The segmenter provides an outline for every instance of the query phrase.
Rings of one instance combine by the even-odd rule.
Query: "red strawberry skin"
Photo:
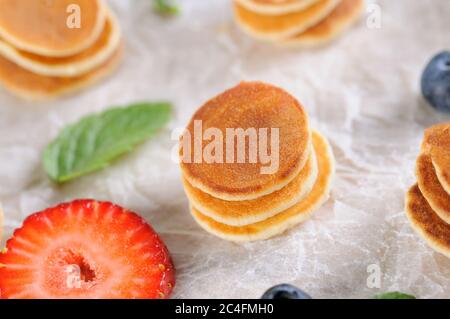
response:
[[[152,228],[140,216],[111,203],[91,200],[78,200],[73,202],[60,205],[32,215],[26,219],[22,227],[16,230],[12,238],[7,243],[5,251],[0,254],[0,297],[16,299],[153,299],[170,297],[175,281],[175,270],[166,246]]]

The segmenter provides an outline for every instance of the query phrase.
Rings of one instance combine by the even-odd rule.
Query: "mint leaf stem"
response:
[[[172,1],[173,0],[153,0],[154,2],[154,8],[157,13],[164,16],[169,16],[178,15],[180,11],[178,6],[175,5]]]

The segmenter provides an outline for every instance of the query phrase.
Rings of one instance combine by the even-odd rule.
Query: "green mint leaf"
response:
[[[180,10],[179,9],[175,4],[173,4],[172,0],[154,0],[154,8],[157,13],[164,16],[169,16],[178,15]]]
[[[63,129],[59,135],[44,151],[43,162],[45,170],[52,180],[62,183],[107,167],[116,158],[130,151],[137,145],[151,137],[169,121],[171,105],[167,103],[141,103],[131,105],[127,107],[110,109],[100,114],[96,114],[85,117],[78,122]]]
[[[416,299],[416,297],[412,295],[405,294],[400,292],[387,292],[389,293],[385,293],[374,296],[374,299]]]

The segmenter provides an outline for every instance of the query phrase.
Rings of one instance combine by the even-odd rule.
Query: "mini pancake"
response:
[[[0,0],[0,37],[4,39],[20,50],[44,56],[57,57],[68,56],[80,53],[92,45],[101,34],[106,18],[104,0],[60,0],[56,1],[38,0]],[[80,27],[68,25],[73,14],[77,12],[79,7]]]
[[[93,84],[111,73],[115,70],[121,60],[124,45],[120,45],[114,54],[100,66],[89,72],[80,76],[71,78],[47,77],[35,74],[20,67],[6,59],[0,56],[0,83],[13,93],[25,99],[34,100],[50,98],[74,92]]]
[[[265,40],[281,40],[292,37],[303,32],[319,23],[329,15],[339,4],[340,0],[320,0],[304,10],[285,14],[274,17],[270,15],[264,15],[250,11],[244,7],[235,2],[234,7],[235,15],[237,22],[242,28],[246,32],[255,37]]]
[[[408,192],[406,196],[406,212],[411,224],[413,228],[419,235],[425,239],[429,246],[438,252],[450,257],[450,225],[441,219],[439,217],[433,210],[425,198],[420,191],[418,185],[414,185]]]
[[[285,91],[274,86],[260,82],[243,82],[237,86],[210,100],[195,113],[186,130],[192,136],[189,150],[185,152],[191,156],[183,161],[184,154],[180,151],[181,163],[181,168],[184,178],[194,187],[217,198],[230,201],[252,200],[267,195],[283,188],[297,176],[305,165],[309,155],[311,139],[308,116],[301,104],[292,96]],[[249,142],[247,137],[245,145],[245,163],[237,163],[238,143],[234,137],[234,162],[227,163],[226,158],[227,148],[233,150],[232,145],[226,145],[228,129],[236,129],[257,131],[259,136],[266,129],[267,142],[268,150],[258,147],[258,153],[262,152],[274,155],[278,154],[278,164],[272,174],[263,174],[265,169],[277,163],[271,163],[264,164],[259,155],[255,164],[249,161]],[[195,142],[202,139],[204,132],[211,128],[222,132],[224,142],[222,163],[206,163],[202,156],[201,163],[195,163]],[[202,121],[202,137],[194,131],[194,121]],[[278,130],[279,138],[272,143],[272,130]],[[271,153],[271,143],[275,146],[278,141],[279,152]],[[263,140],[258,138],[259,142]]]
[[[303,10],[320,0],[234,0],[239,4],[248,10],[254,12],[265,15],[280,15],[284,14]]]
[[[317,160],[313,149],[310,156],[305,166],[297,177],[285,187],[280,190],[257,199],[244,201],[226,201],[215,198],[193,187],[184,179],[184,188],[191,204],[194,207],[200,212],[218,222],[232,226],[243,226],[259,222],[271,217],[291,207],[307,196],[311,191],[317,178],[318,173]]]
[[[20,51],[5,41],[0,40],[0,55],[15,63],[21,67],[39,75],[55,77],[73,77],[86,73],[104,63],[114,52],[120,44],[121,38],[120,28],[116,19],[110,10],[108,10],[107,19],[102,33],[98,40],[90,47],[81,53],[68,57],[47,57],[38,55],[24,51]]]
[[[347,29],[361,17],[364,7],[364,0],[341,0],[340,4],[321,22],[318,25],[314,26],[306,31],[286,40],[279,42],[284,45],[309,48],[326,44],[338,37]]]
[[[437,176],[441,184],[448,194],[450,194],[450,123],[445,123],[436,125],[426,130],[424,140],[422,144],[422,152],[431,155],[432,161],[436,171]]]
[[[422,151],[429,152],[431,148],[437,147],[444,148],[448,148],[450,145],[450,123],[441,123],[443,124],[438,124],[431,127],[425,130],[424,138],[422,145]]]
[[[315,184],[311,192],[306,198],[290,208],[272,217],[261,222],[246,226],[240,227],[235,227],[219,223],[201,213],[191,206],[191,213],[200,226],[210,233],[223,239],[236,242],[247,242],[251,241],[264,240],[280,234],[308,219],[314,211],[321,207],[328,199],[335,173],[334,156],[326,138],[317,133],[313,133],[313,137],[318,163],[319,174]]]
[[[441,219],[450,224],[450,194],[447,193],[440,183],[438,179],[430,156],[426,154],[422,154],[417,158],[416,169],[416,173],[418,181],[418,185],[422,193],[432,208]]]

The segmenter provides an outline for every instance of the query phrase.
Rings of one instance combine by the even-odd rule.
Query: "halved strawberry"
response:
[[[14,235],[7,243],[5,252],[0,255],[0,297],[5,298],[30,298],[34,299],[77,298],[125,299],[132,298],[166,298],[170,296],[175,282],[173,265],[167,249],[159,237],[150,226],[139,216],[111,203],[91,200],[78,200],[73,202],[59,205],[28,217],[21,228],[15,231]]]

